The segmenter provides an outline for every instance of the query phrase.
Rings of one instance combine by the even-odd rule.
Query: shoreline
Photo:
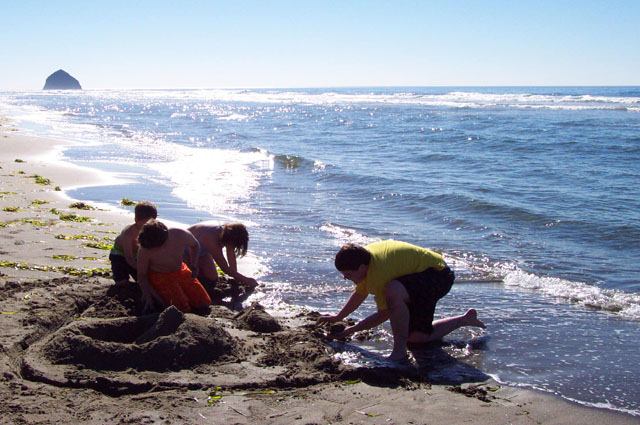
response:
[[[124,226],[132,221],[132,211],[84,210],[69,207],[73,201],[54,187],[68,188],[80,181],[101,184],[108,181],[97,171],[59,162],[54,158],[56,149],[63,149],[64,142],[19,135],[19,131],[11,131],[6,122],[0,124],[0,172],[3,176],[0,191],[0,222],[6,224],[2,228],[2,261],[31,265],[33,267],[0,267],[2,292],[7,293],[7,282],[14,282],[11,294],[2,298],[0,369],[3,385],[0,394],[8,403],[0,411],[3,423],[51,423],[59,422],[82,423],[118,422],[126,419],[198,423],[204,418],[216,419],[224,423],[423,423],[428,415],[430,423],[582,423],[602,421],[612,424],[640,423],[640,418],[610,410],[588,407],[536,391],[498,385],[492,379],[482,383],[462,383],[463,392],[453,392],[448,384],[432,383],[405,387],[372,385],[360,380],[329,382],[294,388],[277,389],[277,395],[265,392],[256,396],[236,389],[224,395],[224,403],[210,403],[202,389],[185,388],[145,392],[113,398],[93,389],[67,387],[25,379],[15,365],[17,347],[16,342],[35,345],[36,337],[16,338],[14,334],[23,316],[5,308],[37,300],[47,310],[47,286],[32,287],[33,280],[49,281],[71,276],[69,270],[81,273],[71,285],[83,286],[83,280],[92,291],[106,290],[113,283],[106,272],[91,274],[97,270],[110,269],[107,250],[88,244],[96,238],[107,246]],[[89,395],[94,404],[87,417],[75,416],[75,409],[64,405]],[[67,214],[93,218],[88,221],[64,221],[60,217]],[[36,184],[35,174],[51,181],[47,185]],[[83,236],[76,239],[60,239],[58,235]],[[483,392],[491,401],[483,401],[479,396]],[[268,374],[270,369],[265,366],[261,373]]]

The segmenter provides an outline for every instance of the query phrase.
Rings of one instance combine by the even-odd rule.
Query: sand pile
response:
[[[20,314],[15,317],[14,329],[22,329],[21,334],[13,346],[13,362],[20,365],[20,374],[31,380],[67,387],[86,387],[112,395],[136,393],[165,388],[197,388],[223,385],[227,388],[292,387],[338,380],[349,370],[332,357],[332,351],[312,325],[315,317],[302,315],[291,319],[271,317],[260,304],[254,304],[238,312],[221,305],[212,306],[200,315],[182,313],[173,307],[148,315],[140,315],[139,290],[133,285],[126,287],[106,286],[97,280],[92,282],[84,278],[64,278],[56,281],[42,281],[31,286],[28,303],[22,296],[7,300]],[[19,288],[7,281],[6,287]]]
[[[74,365],[85,369],[120,371],[130,369],[141,371],[177,371],[190,368],[200,364],[211,364],[216,362],[242,359],[239,342],[228,334],[219,323],[194,315],[186,316],[174,307],[169,307],[161,313],[149,316],[114,319],[99,319],[76,321],[55,332],[42,346],[40,356],[53,364]]]

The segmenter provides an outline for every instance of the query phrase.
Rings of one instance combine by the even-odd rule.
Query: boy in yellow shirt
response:
[[[336,255],[335,265],[342,275],[356,284],[356,288],[338,314],[321,318],[320,322],[333,323],[344,319],[359,307],[369,294],[373,294],[377,307],[377,312],[339,333],[332,334],[333,337],[344,337],[353,333],[375,327],[390,319],[394,342],[392,353],[388,356],[388,360],[399,361],[407,358],[407,343],[425,343],[439,340],[449,333],[463,326],[485,327],[484,323],[479,320],[475,309],[470,309],[463,315],[443,319],[433,322],[436,303],[450,291],[454,281],[454,274],[445,263],[441,255],[433,251],[403,242],[390,240],[373,243],[364,247],[352,244],[344,245]]]

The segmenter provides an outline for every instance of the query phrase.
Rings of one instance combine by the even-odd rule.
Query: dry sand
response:
[[[123,288],[112,286],[106,248],[124,225],[132,221],[131,212],[77,209],[61,190],[80,184],[99,184],[102,178],[92,171],[52,161],[52,155],[62,142],[22,136],[5,121],[0,123],[0,346],[0,423],[85,423],[354,424],[456,424],[465,423],[568,424],[591,423],[625,424],[640,423],[640,418],[582,406],[536,392],[501,386],[470,365],[456,382],[430,380],[433,371],[455,361],[436,348],[424,364],[399,369],[346,367],[333,358],[333,350],[325,343],[323,330],[315,328],[315,314],[273,318],[257,304],[238,311],[236,304],[215,305],[200,314],[182,314],[173,307],[151,315],[140,315],[137,288],[133,285]],[[229,294],[241,300],[248,294],[242,288],[236,293],[213,294],[218,301]],[[90,218],[85,221],[63,220],[67,214]],[[35,175],[49,179],[49,184],[38,184]]]

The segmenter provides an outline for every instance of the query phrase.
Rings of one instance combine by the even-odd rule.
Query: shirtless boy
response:
[[[200,271],[198,277],[214,283],[218,280],[217,264],[224,273],[233,278],[248,285],[256,287],[258,283],[255,279],[242,275],[237,269],[236,256],[244,256],[247,250],[249,237],[246,227],[240,223],[226,223],[221,225],[213,221],[205,221],[187,228],[199,242],[201,248],[198,266]],[[226,253],[226,260],[223,254],[223,247]]]
[[[331,335],[335,337],[343,337],[353,333],[375,327],[390,319],[394,343],[392,352],[387,359],[395,361],[401,361],[407,358],[407,343],[425,343],[439,340],[449,333],[463,326],[486,327],[477,317],[476,310],[470,309],[463,315],[433,321],[434,313],[437,301],[448,293],[453,285],[454,275],[444,261],[441,255],[433,251],[400,241],[387,240],[370,244],[365,247],[349,244],[342,247],[335,257],[335,265],[345,279],[351,280],[356,286],[350,297],[337,315],[321,317],[319,322],[332,323],[342,320],[355,311],[370,294],[374,295],[378,311],[341,332]]]
[[[142,292],[143,307],[145,311],[153,308],[154,300],[164,306],[173,305],[183,312],[208,306],[211,302],[210,298],[196,277],[198,273],[197,263],[199,252],[199,244],[192,234],[184,229],[174,228],[169,229],[162,222],[152,219],[143,226],[138,236],[139,248],[137,258],[138,281]],[[182,261],[186,246],[188,250],[191,269]]]
[[[129,283],[129,276],[133,277],[137,281],[136,266],[136,256],[138,249],[137,237],[142,227],[148,220],[157,218],[157,209],[153,203],[146,201],[141,201],[136,204],[134,211],[134,223],[126,226],[115,240],[114,244],[110,252],[109,257],[112,267],[112,274],[116,285],[124,285]]]

